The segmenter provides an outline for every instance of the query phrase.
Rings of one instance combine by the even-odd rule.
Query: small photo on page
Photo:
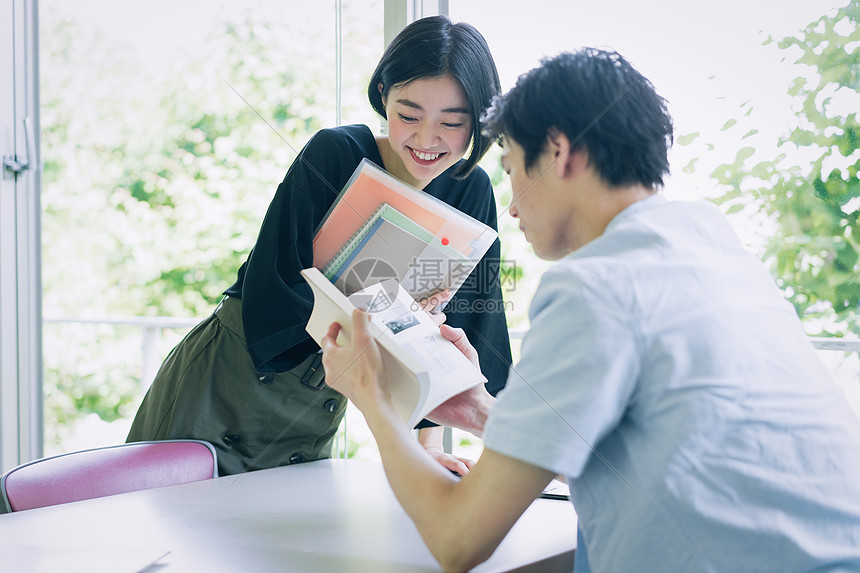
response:
[[[409,328],[419,325],[420,323],[417,317],[412,314],[408,309],[399,304],[395,304],[389,308],[388,313],[395,316],[384,321],[384,325],[395,335]]]

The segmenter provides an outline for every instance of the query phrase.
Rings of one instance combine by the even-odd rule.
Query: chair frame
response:
[[[30,466],[59,459],[97,451],[112,450],[118,450],[134,446],[179,443],[196,443],[204,446],[211,452],[213,469],[211,478],[219,478],[217,455],[214,446],[208,441],[193,439],[168,439],[162,440],[132,442],[101,447],[85,449],[37,459],[17,466],[9,470],[0,476],[0,498],[2,498],[2,508],[8,513],[30,509],[35,509],[36,507],[30,507],[14,510],[7,491],[7,480],[12,474]],[[147,489],[152,487],[141,487],[133,489],[127,489],[118,492],[99,495],[89,495],[78,499],[55,503],[48,503],[38,507],[42,507],[92,499]]]

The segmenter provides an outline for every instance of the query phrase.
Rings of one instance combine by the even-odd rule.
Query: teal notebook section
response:
[[[365,224],[351,237],[330,262],[321,269],[323,275],[343,292],[348,294],[364,288],[380,277],[390,278],[395,275],[405,289],[418,301],[442,290],[458,287],[473,266],[470,260],[454,248],[446,244],[444,235],[437,236],[408,217],[389,204],[383,202]]]
[[[385,279],[396,278],[401,281],[413,265],[415,260],[428,247],[425,241],[383,217],[374,222],[373,231],[368,233],[336,273],[335,285],[347,296]]]
[[[438,249],[444,252],[451,258],[462,259],[463,255],[451,248],[442,245],[436,237],[429,231],[387,203],[382,203],[365,224],[347,242],[330,262],[321,269],[324,276],[333,282],[341,275],[344,267],[361,247],[368,234],[372,233],[378,220],[383,219],[399,227],[428,244],[433,244]]]

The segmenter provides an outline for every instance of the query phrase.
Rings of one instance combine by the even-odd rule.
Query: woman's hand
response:
[[[434,313],[434,309],[437,309],[451,298],[450,290],[447,289],[434,294],[417,302],[423,311],[424,310],[437,326],[441,326],[446,321],[446,315],[440,310]]]
[[[463,458],[444,452],[443,443],[444,428],[440,426],[422,428],[418,430],[418,441],[431,456],[441,465],[447,469],[462,476],[469,472],[474,463],[471,459]]]
[[[477,352],[468,339],[463,329],[453,327],[446,325],[440,327],[440,332],[444,338],[452,342],[459,351],[463,354],[480,370],[479,357]]]
[[[451,398],[426,415],[427,419],[439,424],[454,427],[470,432],[476,436],[481,437],[491,408],[497,400],[488,393],[483,384],[479,384]]]
[[[471,469],[475,462],[472,460],[455,456],[452,454],[448,454],[440,449],[432,448],[425,448],[426,451],[441,465],[452,472],[462,476],[466,475]]]

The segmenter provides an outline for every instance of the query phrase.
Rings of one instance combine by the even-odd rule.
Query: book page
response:
[[[347,298],[315,267],[300,272],[312,288],[314,299],[314,307],[306,327],[307,332],[319,343],[327,332],[332,322],[339,322],[342,328],[338,343],[345,343],[351,335],[353,309],[357,307],[367,311],[371,316],[370,332],[379,345],[385,371],[387,388],[398,415],[412,428],[431,411],[449,398],[478,384],[485,383],[486,379],[474,365],[449,341],[443,338],[438,328],[432,320],[394,279],[375,284],[358,292]],[[337,381],[327,381],[337,390]]]
[[[372,320],[369,325],[371,334],[380,346],[389,392],[398,414],[406,423],[414,417],[421,398],[421,384],[429,381],[422,365],[400,347],[384,325]],[[332,322],[338,322],[342,327],[338,340],[338,344],[347,344],[351,338],[352,324],[351,314],[356,306],[314,267],[300,272],[312,289],[314,298],[314,307],[305,329],[318,344],[326,334]],[[359,297],[358,302],[362,308],[366,308],[372,301],[362,301]],[[337,390],[337,379],[325,381]]]
[[[357,307],[368,311],[373,322],[386,329],[396,342],[401,347],[421,365],[430,382],[422,388],[420,402],[412,423],[416,423],[436,407],[448,399],[486,380],[480,372],[452,343],[443,337],[434,322],[396,281],[390,280],[367,288],[348,297]]]

